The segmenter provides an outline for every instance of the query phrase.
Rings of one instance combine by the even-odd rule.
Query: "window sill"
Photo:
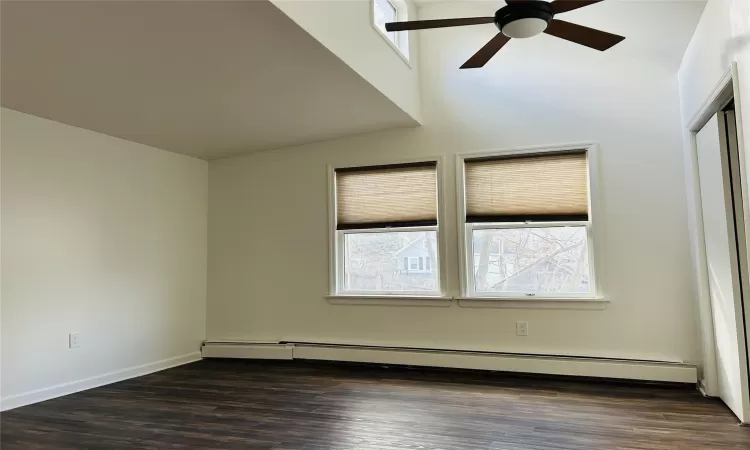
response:
[[[450,307],[453,301],[453,297],[423,295],[378,295],[356,294],[334,294],[324,296],[329,303],[337,305],[366,305],[405,306],[430,307]]]
[[[523,309],[560,309],[583,310],[606,310],[610,302],[601,297],[591,298],[537,297],[509,298],[485,297],[457,297],[458,305],[465,308],[500,308]]]

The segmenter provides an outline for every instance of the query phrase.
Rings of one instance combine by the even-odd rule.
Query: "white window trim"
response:
[[[355,167],[350,165],[328,166],[328,201],[329,223],[329,294],[326,298],[358,299],[373,299],[414,300],[435,299],[444,300],[453,298],[445,295],[447,288],[447,276],[442,259],[447,253],[444,235],[440,230],[440,225],[444,219],[443,203],[444,156],[434,157],[428,157],[378,161],[360,165],[364,167],[378,165],[391,165],[424,162],[436,162],[436,195],[438,222],[438,226],[418,227],[405,227],[341,230],[337,230],[336,177],[336,169]],[[398,232],[401,231],[410,232],[431,231],[436,232],[436,265],[433,270],[437,278],[437,291],[397,291],[393,292],[381,291],[353,291],[343,290],[344,283],[344,238],[346,234],[359,233]]]
[[[386,42],[406,64],[409,68],[413,68],[410,61],[411,50],[410,43],[410,32],[406,31],[396,32],[396,39],[398,43],[394,43],[375,23],[375,9],[374,0],[369,0],[370,6],[370,24],[379,36]],[[409,6],[406,0],[387,0],[396,10],[396,21],[407,21],[409,17]]]
[[[464,235],[458,237],[459,249],[459,272],[461,295],[460,300],[480,300],[497,301],[501,300],[545,302],[550,301],[581,300],[602,301],[600,281],[597,276],[596,237],[594,222],[598,216],[599,204],[598,144],[592,142],[566,145],[529,147],[523,148],[499,150],[486,152],[456,155],[456,182],[458,231]],[[465,175],[465,160],[482,157],[553,153],[570,150],[585,150],[588,160],[589,208],[588,221],[511,223],[497,224],[466,224]],[[472,234],[472,230],[503,228],[520,228],[560,226],[573,226],[586,226],[588,240],[590,292],[583,295],[572,293],[557,294],[553,293],[530,293],[524,292],[482,293],[474,291]]]

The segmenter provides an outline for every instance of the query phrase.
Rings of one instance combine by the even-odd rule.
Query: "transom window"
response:
[[[436,161],[394,165],[335,169],[336,239],[336,294],[439,295],[441,291],[439,272],[437,186]]]
[[[596,293],[591,266],[591,225],[589,191],[588,157],[586,150],[504,155],[463,159],[465,250],[464,295],[472,297],[594,297]]]
[[[387,23],[407,20],[408,12],[408,8],[405,0],[372,0],[373,22],[375,27],[395,48],[408,62],[409,56],[409,51],[408,32],[403,31],[399,32],[390,32],[386,31],[385,24]]]

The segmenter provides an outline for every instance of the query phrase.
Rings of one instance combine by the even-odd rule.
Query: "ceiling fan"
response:
[[[477,68],[482,67],[502,48],[513,38],[529,38],[544,33],[602,51],[607,50],[625,39],[621,36],[556,19],[556,15],[601,2],[602,0],[557,0],[550,2],[539,0],[506,0],[507,5],[497,11],[493,17],[482,17],[394,22],[385,25],[387,31],[402,31],[484,24],[494,23],[500,31],[497,35],[462,65],[460,69]]]

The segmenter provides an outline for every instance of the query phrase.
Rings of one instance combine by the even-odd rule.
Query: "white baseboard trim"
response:
[[[203,348],[203,357],[214,357],[260,359],[298,359],[338,361],[467,369],[604,378],[697,384],[698,379],[697,368],[693,365],[671,362],[630,360],[582,357],[526,355],[516,354],[377,347],[306,343],[265,344],[243,343],[219,343],[205,342]],[[263,355],[274,355],[283,357],[268,358]]]
[[[193,352],[145,364],[131,367],[83,379],[4,397],[0,402],[0,410],[4,411],[82,391],[144,375],[201,360],[201,352]]]

